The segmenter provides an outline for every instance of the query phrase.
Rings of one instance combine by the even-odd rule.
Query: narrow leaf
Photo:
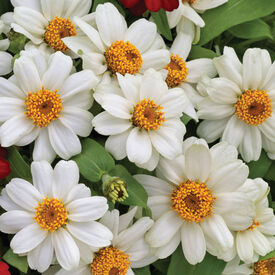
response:
[[[151,14],[155,23],[156,23],[159,33],[160,33],[167,39],[171,41],[172,40],[172,36],[171,31],[169,26],[167,17],[166,12],[162,9],[158,12],[151,12]]]

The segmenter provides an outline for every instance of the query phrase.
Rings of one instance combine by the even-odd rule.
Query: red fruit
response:
[[[1,261],[0,262],[0,274],[3,275],[11,275],[11,273],[7,270],[9,270],[9,266],[5,263]]]
[[[3,158],[0,158],[0,179],[2,179],[6,177],[10,174],[11,171],[9,162]]]

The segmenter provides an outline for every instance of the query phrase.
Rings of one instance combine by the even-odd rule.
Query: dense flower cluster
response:
[[[233,48],[225,46],[221,55],[217,46],[217,53],[192,44],[200,40],[200,29],[206,25],[201,15],[204,11],[226,4],[227,0],[145,0],[97,1],[96,6],[92,0],[11,0],[14,10],[0,17],[0,192],[0,232],[15,235],[10,238],[10,248],[3,258],[9,264],[21,270],[22,266],[14,263],[18,254],[28,267],[46,275],[135,275],[135,268],[145,268],[138,272],[149,272],[148,266],[179,251],[190,266],[203,262],[209,255],[224,265],[223,275],[256,274],[275,274],[274,252],[275,248],[275,217],[271,202],[270,183],[274,179],[271,162],[275,157],[275,63],[267,50],[252,47],[244,51],[242,62]],[[260,177],[254,173],[255,165],[248,163],[262,158],[270,163],[261,167]],[[123,16],[124,9],[119,2],[141,18]],[[0,260],[0,274],[10,274],[8,265]],[[186,125],[189,119],[198,126],[191,130]],[[160,33],[164,24],[170,31]],[[161,35],[173,41],[169,44]],[[196,55],[201,49],[206,55]],[[263,178],[269,171],[269,178]]]

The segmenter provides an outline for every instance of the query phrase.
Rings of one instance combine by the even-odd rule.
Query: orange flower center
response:
[[[160,105],[156,105],[153,100],[145,99],[144,99],[135,105],[132,118],[132,121],[133,125],[142,129],[149,130],[157,130],[165,121],[164,112],[160,111],[164,108]]]
[[[171,54],[170,59],[170,63],[164,68],[169,71],[168,72],[166,80],[168,87],[172,88],[176,87],[180,85],[185,81],[188,74],[188,70],[186,66],[186,62],[182,58],[177,55],[175,55]]]
[[[63,204],[60,200],[54,198],[48,199],[48,195],[43,201],[42,203],[38,203],[38,205],[35,209],[36,211],[34,219],[39,224],[42,229],[54,232],[61,227],[66,225],[67,223],[67,212]]]
[[[172,209],[176,211],[180,217],[189,222],[202,222],[204,218],[208,217],[212,215],[213,205],[216,197],[212,196],[211,192],[208,188],[206,184],[197,182],[190,180],[185,181],[187,182],[182,182],[175,188],[171,196]]]
[[[108,68],[112,73],[116,73],[117,72],[123,75],[127,74],[126,73],[134,75],[139,71],[143,63],[141,55],[137,48],[129,42],[119,41],[115,41],[109,48],[105,53],[105,56]]]
[[[238,117],[240,119],[246,122],[247,124],[256,126],[257,125],[261,124],[272,115],[272,107],[271,100],[267,93],[267,92],[260,90],[245,90],[241,96],[239,98],[236,104],[235,105],[235,109],[236,107],[235,113]]]
[[[76,30],[71,20],[67,19],[64,19],[56,16],[55,19],[52,20],[47,27],[44,35],[44,39],[46,43],[50,46],[56,51],[60,51],[65,52],[69,50],[69,49],[64,43],[61,39],[65,37],[76,36]]]
[[[37,92],[29,92],[25,102],[26,107],[26,111],[25,113],[28,119],[32,119],[34,125],[41,127],[45,127],[52,121],[58,118],[63,108],[62,106],[62,102],[57,91],[50,91],[43,88]]]
[[[275,257],[265,260],[259,261],[254,264],[254,275],[274,275],[275,273]]]
[[[116,248],[112,247],[101,248],[95,255],[93,261],[91,265],[91,271],[93,275],[126,275],[130,266],[130,264],[129,255],[124,253],[120,250]]]
[[[182,3],[187,2],[190,4],[194,3],[196,0],[182,0]]]

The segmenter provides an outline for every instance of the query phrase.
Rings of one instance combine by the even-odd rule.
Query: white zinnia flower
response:
[[[144,236],[153,224],[153,221],[148,217],[139,218],[133,225],[133,219],[137,209],[137,206],[127,213],[119,216],[119,210],[108,211],[100,221],[103,224],[111,230],[113,234],[113,238],[110,246],[106,246],[96,250],[83,244],[81,254],[82,262],[78,268],[72,271],[66,271],[62,269],[56,272],[50,270],[45,274],[66,275],[74,274],[85,275],[118,274],[129,275],[135,275],[131,268],[139,268],[147,265],[158,259],[151,254],[149,245],[145,241]]]
[[[197,105],[199,118],[204,119],[197,129],[198,135],[204,138],[210,143],[221,137],[220,139],[228,142],[237,148],[245,161],[258,160],[261,153],[262,147],[267,151],[270,158],[275,159],[275,115],[273,115],[275,104],[275,62],[272,64],[268,51],[255,48],[246,50],[243,59],[243,65],[239,60],[233,48],[225,47],[223,56],[212,59],[215,65],[220,77],[210,80],[206,88],[208,96]]]
[[[87,15],[90,10],[92,4],[92,0],[63,0],[59,1],[51,0],[11,0],[11,2],[15,8],[13,17],[14,21],[11,25],[15,31],[21,33],[31,40],[34,44],[38,45],[45,42],[49,47],[49,51],[60,51],[69,53],[69,50],[61,39],[65,37],[77,35],[80,30],[75,27],[73,17],[77,16],[81,17]]]
[[[170,12],[166,12],[168,20],[169,25],[171,29],[177,27],[178,34],[182,29],[187,21],[191,21],[194,26],[193,33],[195,37],[195,43],[199,40],[200,33],[200,29],[206,25],[203,20],[198,13],[202,13],[206,10],[214,8],[219,6],[227,2],[229,0],[180,0],[178,8]],[[197,30],[195,32],[195,26]]]
[[[205,141],[194,137],[186,140],[183,144],[183,154],[173,160],[161,159],[156,172],[162,179],[146,175],[136,175],[135,177],[145,188],[149,196],[148,205],[151,209],[155,223],[144,238],[152,247],[157,249],[156,254],[159,258],[164,258],[172,254],[181,242],[184,255],[189,263],[196,264],[202,261],[209,248],[226,252],[233,247],[234,239],[230,230],[242,230],[251,225],[253,212],[252,204],[244,193],[236,190],[246,181],[248,174],[248,168],[242,161],[237,159],[237,150],[232,146],[225,143],[220,143],[209,149]]]
[[[181,144],[186,130],[184,125],[180,120],[183,111],[186,103],[182,90],[178,88],[170,89],[169,90],[161,74],[153,70],[149,70],[142,76],[123,75],[117,74],[118,80],[120,88],[115,95],[106,90],[106,94],[102,98],[102,107],[106,110],[95,117],[93,123],[96,131],[103,135],[110,135],[105,144],[106,149],[112,153],[116,159],[122,159],[127,156],[130,161],[135,163],[139,166],[150,170],[154,170],[159,160],[159,154],[167,158],[172,159],[181,153],[182,149]]]
[[[273,209],[268,207],[268,202],[267,195],[269,191],[269,187],[267,183],[258,177],[257,179],[252,180],[248,179],[242,187],[237,190],[247,194],[249,198],[253,201],[255,208],[255,214],[253,217],[253,221],[249,227],[245,230],[240,231],[236,232],[236,250],[239,257],[243,262],[248,263],[254,262],[258,260],[259,256],[264,256],[268,253],[274,250],[275,246],[275,217],[273,211]]]
[[[194,85],[199,82],[199,81],[202,76],[213,77],[217,74],[217,72],[213,63],[212,59],[206,58],[201,58],[185,62],[190,52],[192,44],[193,36],[189,33],[180,32],[177,36],[172,45],[170,49],[170,63],[165,66],[165,68],[168,72],[166,79],[166,82],[169,88],[179,87],[184,88],[184,93],[188,94],[186,99],[189,103],[184,111],[188,115],[196,120],[198,120],[196,112],[194,108],[199,100],[202,98],[196,90],[195,91]],[[191,28],[190,22],[186,22],[185,27],[186,29]]]
[[[126,73],[131,74],[143,73],[147,68],[153,68],[160,71],[169,61],[169,52],[163,48],[165,44],[160,36],[157,32],[157,29],[155,24],[144,19],[136,20],[128,29],[126,21],[116,8],[112,3],[98,4],[96,11],[93,15],[93,19],[88,23],[76,17],[74,20],[78,26],[86,35],[79,35],[62,39],[68,47],[76,53],[80,55],[83,60],[83,68],[93,70],[95,74],[101,76],[105,73],[118,73],[125,75]]]
[[[77,243],[80,241],[88,245],[99,247],[111,245],[112,233],[107,227],[95,221],[100,218],[106,213],[108,206],[106,198],[98,196],[91,197],[91,190],[83,184],[78,184],[79,178],[79,169],[74,161],[65,161],[61,160],[53,170],[51,166],[47,161],[33,162],[31,166],[31,170],[33,178],[33,185],[23,179],[15,178],[3,189],[0,198],[0,204],[7,212],[0,216],[0,231],[10,234],[16,234],[11,241],[10,246],[15,254],[27,255],[29,265],[32,269],[36,269],[40,272],[45,271],[53,261],[54,254],[59,264],[65,269],[68,270],[75,268],[79,265],[80,257],[80,252]]]
[[[93,116],[88,110],[91,106],[93,102],[92,96],[90,91],[97,83],[97,79],[92,71],[86,70],[77,73],[71,74],[73,67],[71,58],[59,52],[50,56],[49,61],[41,52],[33,50],[33,53],[25,52],[20,58],[15,61],[14,70],[14,75],[8,80],[4,78],[0,78],[0,103],[1,107],[0,118],[0,122],[3,123],[0,128],[0,139],[3,147],[8,147],[12,145],[24,146],[31,143],[35,140],[33,155],[33,160],[47,160],[51,163],[57,154],[64,159],[68,159],[72,156],[81,153],[81,144],[77,135],[85,137],[89,135],[92,129],[92,122]]]

